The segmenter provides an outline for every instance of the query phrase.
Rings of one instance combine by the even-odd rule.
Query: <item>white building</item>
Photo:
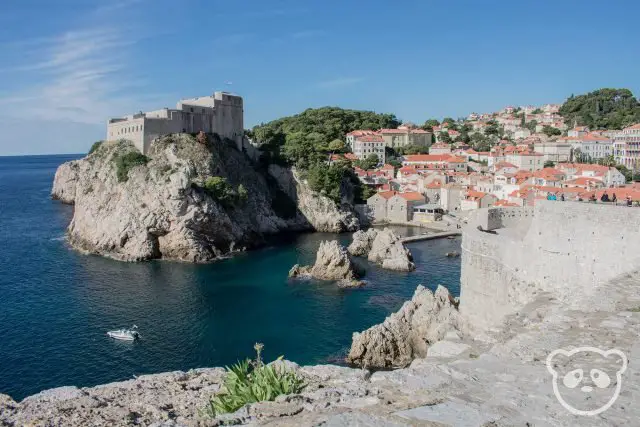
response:
[[[382,135],[373,134],[373,135],[358,136],[353,139],[353,152],[359,159],[363,160],[373,154],[377,155],[380,164],[384,164],[385,160],[385,142]]]
[[[543,162],[547,161],[551,161],[555,163],[569,161],[571,156],[571,144],[562,139],[554,141],[547,141],[534,144],[534,151],[539,154],[543,155]]]
[[[506,154],[505,159],[508,162],[516,166],[520,170],[533,171],[542,169],[544,164],[544,159],[543,154],[530,152],[522,152],[520,153],[516,153]]]
[[[628,168],[637,169],[640,165],[640,124],[635,124],[624,129],[615,135],[614,140],[614,156],[617,163],[624,165]]]
[[[174,133],[196,133],[202,131],[206,133],[216,133],[222,138],[228,138],[234,141],[241,148],[244,133],[243,114],[243,101],[242,97],[224,92],[216,92],[210,96],[182,100],[178,102],[175,109],[166,108],[159,110],[144,113],[142,112],[124,117],[109,119],[107,126],[107,141],[126,139],[132,141],[139,151],[144,154],[148,153],[151,142],[161,136]]]

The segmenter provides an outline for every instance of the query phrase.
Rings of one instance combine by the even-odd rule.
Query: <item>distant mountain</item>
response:
[[[634,123],[640,122],[640,104],[629,89],[620,89],[604,88],[582,95],[569,97],[558,112],[565,118],[565,123],[571,127],[575,124],[588,126],[592,129],[621,129]]]

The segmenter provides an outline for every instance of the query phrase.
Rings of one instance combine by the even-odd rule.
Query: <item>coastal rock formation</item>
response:
[[[412,261],[412,256],[410,252],[395,233],[390,229],[386,228],[377,232],[376,236],[371,245],[371,249],[368,254],[368,260],[379,264],[386,269],[401,271],[414,271],[415,265]]]
[[[352,261],[346,249],[340,245],[337,241],[322,241],[317,252],[315,264],[312,266],[300,266],[297,264],[292,267],[289,273],[289,277],[311,277],[322,280],[333,281],[338,281],[340,285],[346,287],[361,286],[363,283],[357,280],[360,275],[357,268]]]
[[[348,248],[349,253],[355,256],[367,256],[368,260],[376,263],[382,266],[382,268],[399,271],[414,271],[415,265],[412,261],[412,256],[410,252],[402,242],[400,238],[391,229],[387,228],[380,230],[371,228],[365,232],[361,231],[354,233],[352,242]]]
[[[78,179],[79,165],[79,161],[71,161],[61,164],[56,171],[51,195],[55,199],[67,204],[73,204],[75,200],[76,186]]]
[[[312,190],[306,181],[300,178],[299,174],[293,167],[292,169],[284,168],[275,164],[271,164],[268,169],[270,175],[275,179],[282,190],[293,200],[297,200],[297,207],[300,212],[313,227],[316,231],[338,233],[359,230],[359,222],[357,217],[350,208],[352,200],[347,199],[343,200],[342,206],[337,206],[332,200]],[[349,190],[344,192],[349,195]]]
[[[349,253],[354,256],[367,256],[371,249],[374,240],[377,235],[377,230],[373,228],[369,228],[368,230],[364,231],[360,230],[355,232],[352,237],[352,243],[349,245],[348,250]]]
[[[457,309],[457,303],[446,288],[439,285],[435,293],[420,285],[416,290],[411,300],[404,303],[400,310],[386,318],[383,323],[372,327],[360,333],[354,333],[351,348],[347,357],[347,361],[356,365],[371,368],[383,368],[400,367],[408,365],[413,359],[426,356],[430,345],[444,338],[446,333],[451,330],[459,330],[463,325]]]
[[[321,198],[317,206],[310,206],[315,194],[302,184],[294,199],[287,196],[276,181],[267,173],[260,173],[245,154],[228,141],[213,137],[203,144],[189,134],[167,136],[152,143],[147,159],[138,156],[136,164],[126,163],[137,150],[127,141],[107,142],[83,159],[66,163],[59,167],[53,184],[52,197],[75,205],[74,216],[68,228],[68,240],[75,247],[84,251],[127,261],[137,261],[160,258],[197,262],[205,262],[264,243],[267,235],[283,231],[312,229],[315,221],[323,231],[343,231],[339,226],[328,227],[320,220],[324,215],[341,217],[334,203],[333,208]],[[304,205],[305,214],[297,208]]]

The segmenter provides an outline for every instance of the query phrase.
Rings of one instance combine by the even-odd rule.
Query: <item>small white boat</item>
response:
[[[133,325],[131,329],[121,329],[107,332],[108,336],[115,339],[129,341],[133,341],[137,339],[140,335],[137,330],[137,326]]]

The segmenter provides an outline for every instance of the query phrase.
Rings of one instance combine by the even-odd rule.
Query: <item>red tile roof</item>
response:
[[[408,201],[420,201],[425,199],[423,195],[421,193],[417,192],[407,192],[403,193],[398,193],[397,195],[403,198]]]

